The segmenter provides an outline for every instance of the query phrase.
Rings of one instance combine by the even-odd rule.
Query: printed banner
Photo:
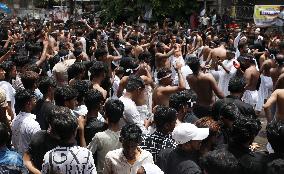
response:
[[[274,25],[279,26],[283,26],[284,24],[284,6],[282,5],[255,5],[254,10],[254,21],[257,26],[272,26]]]

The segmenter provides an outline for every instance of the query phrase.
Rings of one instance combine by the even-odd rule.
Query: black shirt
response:
[[[86,123],[84,131],[85,135],[86,144],[88,145],[89,144],[96,133],[105,131],[107,129],[107,125],[103,122],[99,120],[95,117],[88,117]]]
[[[47,130],[49,125],[48,126],[47,117],[49,115],[51,111],[54,106],[50,101],[45,101],[42,99],[40,99],[37,103],[35,108],[34,113],[36,116],[36,120],[39,124],[42,130]]]
[[[215,102],[212,108],[212,115],[215,120],[219,120],[219,116],[221,109],[224,105],[224,104],[233,103],[237,106],[241,114],[245,116],[250,115],[256,118],[256,115],[254,110],[252,106],[251,105],[246,103],[242,101],[237,97],[236,96],[228,95],[226,98],[222,99],[219,100]]]
[[[191,152],[191,153],[183,151],[183,150],[178,147],[174,149],[167,149],[161,150],[161,152],[159,154],[159,161],[158,159],[157,165],[163,170],[165,174],[176,174],[179,164],[180,164],[185,161],[190,160],[196,163],[197,164],[199,163],[199,159],[200,155],[199,152]]]
[[[58,145],[58,140],[57,140],[50,135],[46,130],[40,130],[42,131],[38,131],[34,136],[33,134],[31,141],[29,145],[28,152],[30,155],[32,161],[36,168],[40,170],[42,169],[43,158],[44,158],[45,153],[54,148]]]
[[[264,153],[256,152],[252,152],[250,149],[243,146],[231,143],[228,144],[227,148],[238,160],[243,170],[243,173],[246,174],[265,174],[266,167],[267,161],[267,157]]]

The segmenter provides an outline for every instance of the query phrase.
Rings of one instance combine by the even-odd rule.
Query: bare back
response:
[[[255,66],[250,66],[249,68],[245,70],[244,77],[245,77],[247,86],[246,87],[247,90],[255,91],[257,88],[258,82],[260,75],[260,74],[257,70]]]
[[[152,99],[153,103],[152,104],[153,108],[158,105],[162,105],[169,106],[169,98],[170,94],[166,95],[168,94],[164,94],[159,91],[163,90],[161,89],[165,87],[162,86],[159,86],[155,88],[153,92]]]
[[[170,62],[168,58],[166,58],[162,57],[161,53],[156,53],[155,58],[156,56],[155,60],[155,64],[157,69],[164,68],[170,68]]]
[[[270,73],[273,83],[274,88],[279,77],[283,72],[284,74],[284,67],[278,67],[276,68],[272,68],[270,71]]]
[[[208,77],[209,74],[205,74],[201,73],[200,75],[189,75],[187,78],[188,83],[191,89],[194,90],[198,97],[197,99],[197,103],[201,105],[208,106],[212,105],[214,102],[213,90],[211,86],[211,82]]]

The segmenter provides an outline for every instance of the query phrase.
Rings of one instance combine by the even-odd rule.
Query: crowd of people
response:
[[[79,21],[46,21],[12,17],[1,20],[0,46],[0,173],[65,174],[89,173],[96,174],[238,174],[284,174],[284,107],[284,73],[284,34],[268,28],[258,28],[252,24],[227,24],[215,14],[210,17],[203,16],[199,27],[167,19],[162,22],[147,26],[143,25],[111,22],[103,25],[90,19],[83,19]],[[264,114],[267,121],[266,131],[268,143],[265,151],[258,150],[258,145],[254,140],[263,125],[259,118]]]

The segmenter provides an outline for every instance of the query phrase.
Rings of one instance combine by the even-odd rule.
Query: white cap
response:
[[[187,123],[180,123],[182,124],[178,124],[173,131],[172,134],[173,139],[175,140],[177,144],[184,144],[192,140],[203,140],[208,137],[209,133],[209,128],[199,128],[194,125],[195,124]]]
[[[147,163],[142,165],[144,169],[146,174],[164,174],[164,172],[156,165],[151,163]]]

